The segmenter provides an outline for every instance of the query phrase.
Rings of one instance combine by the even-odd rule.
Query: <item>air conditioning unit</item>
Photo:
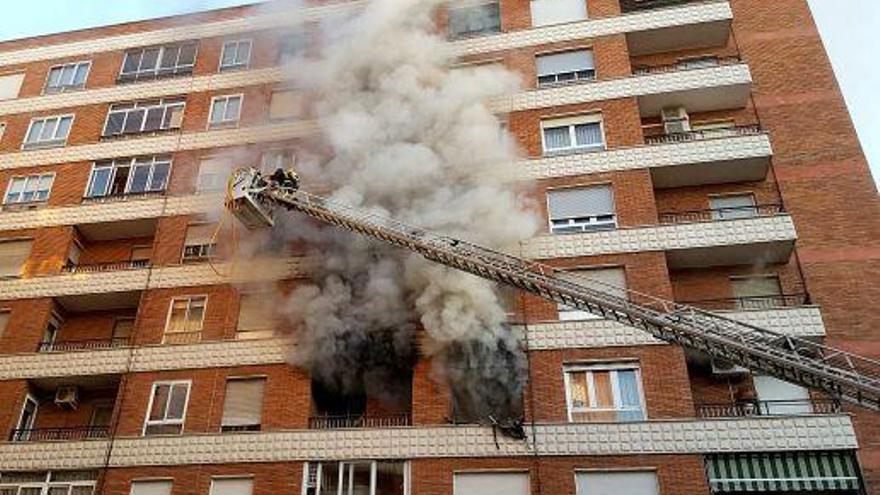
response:
[[[717,359],[713,359],[711,363],[712,372],[714,375],[725,376],[749,374],[749,369],[735,364],[725,360]]]
[[[72,409],[77,409],[78,405],[79,395],[78,387],[74,386],[60,386],[56,391],[54,402],[58,406],[62,408]]]
[[[678,134],[690,132],[691,128],[688,113],[684,107],[672,107],[663,109],[661,112],[664,128],[666,134]]]

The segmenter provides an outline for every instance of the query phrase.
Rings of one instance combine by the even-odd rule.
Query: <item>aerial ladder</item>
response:
[[[265,178],[257,169],[243,168],[232,174],[225,204],[247,229],[274,227],[274,212],[279,208],[300,212],[314,219],[406,249],[438,263],[534,294],[545,299],[643,330],[660,340],[787,381],[826,392],[833,397],[880,412],[880,361],[861,356],[805,339],[768,330],[690,306],[629,290],[624,297],[620,288],[585,280],[577,281],[560,269],[486,248],[470,242],[430,231],[387,217],[301,191],[296,173],[279,171]]]

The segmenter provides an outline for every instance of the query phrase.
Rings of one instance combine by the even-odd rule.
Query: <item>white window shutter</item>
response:
[[[454,495],[530,495],[529,473],[486,473],[454,473]]]
[[[576,472],[577,494],[582,495],[659,495],[659,490],[657,476],[654,471],[621,471],[619,472]]]
[[[588,187],[552,190],[548,192],[548,201],[550,220],[570,218],[579,218],[613,214],[614,210],[613,198],[611,186],[606,185]]]
[[[23,73],[15,73],[17,74],[12,74],[0,76],[0,101],[5,100],[14,99],[18,97],[25,74]]]
[[[252,495],[253,491],[253,478],[213,478],[211,486],[210,495]]]
[[[583,20],[587,18],[587,0],[531,0],[531,9],[532,25],[536,27],[563,23]]]
[[[539,77],[557,74],[589,70],[594,68],[594,59],[592,50],[578,50],[537,56],[536,60],[537,68],[537,74]]]
[[[171,495],[173,482],[169,480],[152,480],[138,481],[132,481],[130,495]]]
[[[257,425],[261,424],[261,415],[263,404],[264,385],[266,381],[263,377],[253,379],[232,379],[227,382],[222,421],[222,426],[238,426]]]
[[[24,265],[30,255],[33,240],[22,240],[18,241],[0,242],[0,276],[17,276],[21,274]]]

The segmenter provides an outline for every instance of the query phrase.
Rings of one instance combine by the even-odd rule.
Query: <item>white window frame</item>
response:
[[[192,380],[166,380],[162,381],[157,381],[152,384],[147,408],[141,436],[169,436],[167,435],[146,435],[147,426],[156,425],[180,425],[180,431],[177,435],[184,434],[189,401],[192,388]],[[173,395],[173,386],[182,384],[186,384],[186,397],[181,419],[170,420],[166,419],[158,420],[150,420],[150,415],[152,410],[157,388],[163,385],[167,385],[171,387],[165,407],[165,417],[168,413],[168,406]]]
[[[185,315],[188,319],[191,310],[190,305],[194,299],[204,298],[204,301],[202,315],[199,325],[199,332],[200,337],[204,329],[204,321],[207,315],[208,301],[209,298],[207,294],[196,294],[192,295],[185,295],[172,297],[169,303],[168,310],[166,318],[166,322],[163,333],[163,344],[164,344],[169,333],[168,331],[175,301],[186,300],[188,302]],[[178,335],[192,333],[196,332],[169,332],[173,335]]]
[[[24,400],[21,407],[20,412],[18,419],[16,423],[16,429],[20,430],[23,429],[33,429],[39,410],[39,402],[34,395],[29,392],[27,392]],[[35,404],[33,419],[32,424],[27,428],[23,428],[22,421],[24,417],[25,408],[28,402],[31,402]]]
[[[587,114],[577,115],[569,117],[550,118],[542,119],[540,123],[540,130],[542,147],[542,151],[545,156],[554,156],[560,154],[572,153],[588,151],[605,151],[607,148],[607,138],[605,128],[603,115],[599,112]],[[576,134],[575,127],[578,125],[593,124],[598,123],[602,140],[600,145],[592,145],[580,146],[576,144]],[[572,145],[566,148],[547,149],[547,145],[545,129],[568,127],[570,142]]]
[[[239,94],[220,95],[212,97],[210,102],[207,128],[208,130],[212,129],[233,127],[237,127],[240,123],[245,99],[243,93],[237,93]],[[225,119],[230,99],[239,98],[238,114],[236,115],[234,120],[227,120]],[[215,103],[219,100],[225,100],[224,107],[223,106],[224,119],[214,123],[214,117]]]
[[[628,467],[626,468],[609,468],[605,469],[599,468],[575,468],[574,473],[574,484],[576,492],[576,495],[587,495],[579,491],[578,476],[579,473],[595,473],[599,474],[604,473],[653,473],[657,479],[658,491],[658,495],[663,493],[660,488],[660,482],[657,467]],[[628,495],[626,494],[619,494],[622,495]]]
[[[63,481],[55,481],[52,475],[58,471],[46,471],[45,480],[38,482],[33,481],[27,482],[17,482],[7,483],[0,480],[0,490],[12,488],[17,491],[13,493],[21,493],[21,489],[30,489],[35,488],[40,490],[40,493],[48,493],[50,489],[55,488],[64,487],[68,488],[68,495],[73,487],[91,487],[93,495],[97,480]]]
[[[563,364],[563,371],[567,417],[568,422],[574,422],[573,413],[606,412],[618,412],[631,410],[620,407],[620,392],[617,373],[610,374],[611,380],[612,393],[615,409],[601,409],[593,407],[588,407],[575,411],[572,404],[571,381],[570,373],[586,372],[589,399],[592,405],[595,401],[595,386],[592,371],[602,371],[635,370],[636,380],[639,390],[640,410],[642,414],[642,421],[648,421],[648,416],[640,363],[636,360],[616,360],[612,362],[578,363],[569,363]]]
[[[123,52],[123,58],[117,80],[126,80],[123,82],[136,82],[142,79],[147,79],[149,80],[166,77],[171,77],[177,75],[187,75],[192,73],[198,59],[199,47],[200,43],[195,40],[188,40],[159,46],[150,46],[139,48],[134,48],[128,49]],[[161,62],[165,52],[169,47],[173,47],[177,48],[178,52],[176,64],[170,72],[166,74],[159,74],[161,67]],[[155,71],[142,71],[141,67],[143,59],[143,55],[147,50],[159,49]],[[189,43],[195,44],[195,48],[192,65],[179,65],[180,51],[182,47]],[[141,51],[141,59],[138,64],[138,69],[134,72],[124,72],[129,52]],[[187,69],[188,67],[189,71],[184,71],[180,69]]]
[[[126,181],[124,192],[121,196],[126,196],[132,194],[147,194],[167,191],[171,176],[173,165],[173,155],[151,155],[150,170],[147,179],[148,188],[143,191],[135,193],[130,192],[132,181],[134,176],[133,171],[138,158],[146,158],[146,156],[134,157],[127,159],[118,159],[107,161],[102,161],[94,162],[83,194],[83,198],[90,199],[96,199],[114,197],[110,193],[110,189],[115,180],[116,174],[118,168],[129,167],[129,175]],[[112,169],[108,182],[107,188],[104,194],[96,195],[89,195],[93,182],[96,170],[110,168]],[[163,186],[161,189],[150,189],[149,186],[152,182],[155,170],[157,164],[163,164],[168,163],[168,173]],[[168,160],[158,160],[164,157],[168,157]]]
[[[337,463],[340,476],[342,472],[341,466],[344,464],[360,464],[371,463],[371,484],[370,495],[381,495],[376,492],[377,472],[378,460],[344,461],[324,460],[326,461],[307,461],[303,463],[303,470],[301,486],[301,495],[308,495],[310,464],[314,463],[318,465],[317,473],[318,485],[315,489],[315,493],[322,495],[348,495],[342,492],[343,487],[341,484],[337,492],[329,494],[320,492],[320,481],[324,464]],[[404,495],[411,495],[411,461],[402,461],[403,465],[404,481]],[[395,462],[393,459],[386,462]]]
[[[553,235],[580,234],[587,234],[599,231],[608,230],[613,230],[619,228],[616,206],[616,196],[612,182],[601,182],[597,183],[569,185],[561,187],[548,188],[545,193],[545,205],[547,213],[548,228],[548,232]],[[582,232],[555,232],[554,228],[562,228],[565,226],[555,226],[550,206],[550,193],[553,191],[561,191],[573,189],[586,189],[594,187],[603,187],[606,186],[610,189],[612,206],[611,221],[604,220],[600,221],[598,217],[603,217],[608,215],[594,215],[589,218],[589,222],[585,224],[576,224],[572,223],[574,219],[569,219],[569,226],[579,225],[595,227],[601,227],[594,230],[585,230]]]
[[[50,198],[56,175],[54,171],[40,174],[19,175],[11,176],[6,191],[3,198],[3,206],[9,206],[35,204],[46,204]],[[36,179],[38,185],[43,179],[49,177],[49,185],[45,199],[33,201],[22,201],[21,198],[26,190],[30,181]],[[25,181],[22,189],[19,193],[19,200],[14,202],[9,202],[9,196],[13,187],[14,181],[23,179]],[[35,192],[40,191],[37,188]]]
[[[32,118],[23,139],[22,150],[55,147],[65,146],[75,123],[75,114],[61,114],[42,117],[38,117]],[[60,122],[66,118],[70,118],[70,123],[67,134],[62,138],[53,137],[53,139],[43,140],[36,140],[32,142],[28,142],[27,140],[34,126],[38,122],[43,122],[44,126],[46,121],[57,120],[55,126],[55,130],[53,134],[57,136],[58,129],[60,128]]]
[[[91,71],[92,61],[90,60],[82,60],[74,62],[55,65],[49,68],[43,90],[43,94],[53,94],[84,89]],[[60,86],[54,87],[50,86],[49,83],[52,72],[57,69],[61,69],[63,74],[63,70],[69,66],[74,66],[74,79],[80,65],[86,65],[86,73],[84,81],[81,85],[69,84],[70,85],[61,84]]]
[[[101,138],[104,139],[158,132],[181,129],[183,124],[183,114],[185,114],[187,103],[186,97],[181,97],[170,97],[158,98],[159,103],[156,105],[144,105],[146,104],[157,100],[158,99],[142,100],[132,102],[112,104],[109,108],[101,131]],[[158,128],[153,130],[145,130],[147,120],[147,116],[150,110],[156,108],[163,108],[163,113],[162,122]],[[143,120],[140,126],[140,130],[132,132],[126,132],[125,129],[130,115],[133,111],[142,109],[145,111]],[[171,125],[167,127],[163,126],[170,109],[180,107],[181,109],[181,121],[180,125],[176,127]],[[119,132],[107,134],[107,128],[111,116],[115,113],[125,113]],[[126,106],[131,105],[131,108],[116,108],[114,111],[114,107]]]
[[[229,39],[224,41],[221,50],[218,68],[218,72],[238,70],[245,70],[249,68],[254,55],[254,42],[253,38],[242,38],[238,39]],[[233,44],[235,45],[236,54],[237,56],[239,44],[248,43],[250,46],[248,53],[248,59],[244,62],[233,61],[235,62],[230,65],[224,65],[223,63],[228,45]]]
[[[181,255],[181,263],[188,263],[199,262],[214,259],[217,255],[217,242],[205,244],[187,244],[185,237],[183,249]],[[213,225],[218,228],[221,226],[217,223],[207,222],[195,222],[187,225],[187,230],[191,227],[207,225]],[[197,255],[187,255],[187,248],[197,248],[201,252]]]
[[[7,125],[5,121],[0,121],[0,142],[2,142],[3,137],[5,133]]]
[[[593,59],[593,66],[587,71],[592,71],[592,75],[587,77],[579,77],[578,74],[585,71],[577,71],[561,72],[552,74],[556,80],[549,82],[540,82],[541,75],[536,73],[536,77],[535,81],[539,88],[545,88],[595,81],[598,76],[595,57],[595,51],[593,46],[588,46],[584,47],[576,47],[546,52],[536,53],[535,56],[536,68],[537,62],[540,57],[585,51],[590,53]],[[574,74],[573,79],[559,80],[560,74]],[[605,137],[603,128],[603,143]],[[543,135],[543,126],[542,128],[542,137]]]

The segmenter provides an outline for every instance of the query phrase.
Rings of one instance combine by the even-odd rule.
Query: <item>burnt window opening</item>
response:
[[[521,349],[506,339],[501,339],[491,344],[479,341],[464,342],[449,347],[442,356],[443,365],[447,372],[452,401],[451,419],[453,423],[507,424],[521,421],[524,415],[523,402],[523,395],[526,373],[525,357]]]

